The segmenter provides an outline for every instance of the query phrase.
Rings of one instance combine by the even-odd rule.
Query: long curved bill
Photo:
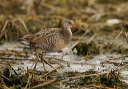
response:
[[[76,27],[77,28],[85,31],[86,30],[81,27],[75,24],[72,24],[72,27]]]

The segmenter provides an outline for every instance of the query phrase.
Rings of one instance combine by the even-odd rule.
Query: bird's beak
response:
[[[83,28],[78,26],[79,25],[73,24],[72,23],[72,27],[76,27],[77,28],[85,31]]]

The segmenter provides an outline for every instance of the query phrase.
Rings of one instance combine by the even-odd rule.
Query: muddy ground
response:
[[[55,1],[47,0],[11,0],[13,1],[6,0],[2,0],[0,3],[0,89],[127,89],[128,87],[128,35],[127,37],[128,29],[128,0],[66,0],[53,0]],[[48,53],[45,55],[45,59],[55,67],[55,69],[51,68],[49,65],[45,64],[47,71],[44,71],[41,61],[36,65],[36,70],[33,70],[34,66],[32,66],[35,62],[36,57],[35,52],[28,47],[17,40],[24,35],[37,32],[40,30],[48,28],[61,27],[61,22],[66,19],[72,19],[76,24],[80,26],[86,30],[86,32],[73,28],[72,29],[73,34],[73,38],[69,45],[60,52]]]

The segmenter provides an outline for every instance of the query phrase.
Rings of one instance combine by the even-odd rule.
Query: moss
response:
[[[9,89],[22,89],[21,85],[14,85],[14,86]]]
[[[128,53],[128,48],[123,47],[122,45],[114,44],[109,48],[110,50],[110,52],[114,53],[113,52],[121,54],[123,54],[127,55]],[[105,45],[104,49],[106,49],[106,46],[107,48],[109,44],[108,44],[106,45]]]
[[[122,83],[119,78],[119,73],[117,73],[113,71],[110,72],[112,73],[102,75],[100,78],[100,80],[101,84],[105,86],[110,87],[118,86]]]
[[[73,49],[73,50],[76,49],[77,51],[77,55],[87,56],[84,58],[89,57],[93,57],[93,55],[96,55],[100,53],[100,47],[93,41],[89,41],[91,42],[82,42],[76,45]]]
[[[118,87],[120,89],[125,89],[123,88],[127,89],[128,88],[128,84],[123,82],[124,81],[121,81],[119,77],[120,77],[120,73],[113,71],[112,70],[109,74],[105,74],[100,77],[100,82],[103,86],[108,87],[113,87],[111,88]]]
[[[5,76],[9,79],[8,81],[5,77],[4,80],[4,83],[8,86],[10,87],[13,86],[11,89],[22,89],[18,87],[25,86],[27,84],[28,76],[27,72],[26,74],[11,74],[12,69],[7,67],[3,69],[3,72],[4,76]],[[15,85],[15,86],[14,87],[14,85]]]
[[[85,58],[83,59],[90,59],[94,57],[94,55],[87,55],[83,57]]]
[[[79,80],[78,85],[86,85],[93,84],[94,80],[96,77],[97,76],[87,76],[89,77],[85,77]],[[83,73],[83,74],[87,75],[92,74],[94,74],[98,72],[93,70],[89,70]]]
[[[123,89],[126,88],[124,89],[128,88],[128,84],[125,83],[121,81],[119,77],[120,77],[120,73],[114,72],[116,71],[112,71],[108,73],[102,75],[101,73],[101,75],[87,76],[83,78],[81,78],[71,82],[67,82],[63,84],[68,85],[69,85],[73,88],[76,87],[74,88],[78,87],[77,88],[81,86],[91,85],[102,86],[102,88],[107,87],[113,88],[118,87],[119,89]],[[95,74],[98,72],[93,70],[89,70],[87,71],[82,73],[82,75],[86,75]]]
[[[126,0],[117,0],[119,1],[115,0],[106,0],[108,1],[104,0],[97,0],[97,2],[104,4],[109,3],[114,4],[112,3],[117,4],[123,3],[128,1]]]

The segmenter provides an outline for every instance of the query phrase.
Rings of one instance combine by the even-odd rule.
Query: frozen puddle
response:
[[[69,53],[63,57],[64,58],[60,60],[62,61],[54,60],[50,60],[54,62],[51,62],[51,64],[55,67],[59,67],[61,63],[64,67],[65,68],[58,70],[61,72],[76,71],[80,72],[84,72],[91,69],[99,72],[104,72],[109,71],[116,68],[118,64],[122,62],[122,61],[124,62],[128,62],[128,58],[119,58],[117,57],[120,57],[124,55],[114,54],[102,54],[98,55],[91,59],[87,59],[87,60],[82,57],[78,56],[77,55],[72,53]],[[31,54],[30,54],[28,58],[28,60],[15,60],[12,65],[15,70],[17,70],[17,72],[20,72],[27,69],[27,66],[29,69],[33,69],[33,67],[32,66],[35,61],[30,60],[33,59],[35,59],[35,55]],[[57,52],[53,53],[49,53],[45,55],[46,59],[47,57],[51,58],[49,57],[58,58],[58,60],[63,53],[60,53]],[[122,74],[124,78],[122,78],[122,80],[128,83],[128,70],[126,70],[122,69],[120,73],[121,73],[121,76]],[[18,44],[14,43],[16,44],[9,44],[5,43],[7,44],[2,46],[1,45],[0,50],[4,50],[10,47],[19,45],[19,42]],[[40,71],[43,71],[43,66],[41,62],[39,62],[36,69]],[[45,64],[46,67],[48,71],[54,70],[51,67]],[[119,59],[111,60],[110,59],[112,58],[118,58]],[[67,46],[64,50],[64,53],[68,48]],[[17,49],[14,50],[20,50],[21,52],[22,48],[21,48]]]
[[[121,56],[122,55],[112,54],[101,54],[99,55],[94,57],[93,59],[89,59],[87,60],[82,57],[76,56],[78,55],[72,54],[71,53],[66,55],[65,55],[62,60],[66,62],[61,62],[59,61],[60,64],[54,62],[54,63],[51,64],[55,67],[61,66],[59,65],[61,64],[65,67],[62,69],[60,69],[60,72],[76,71],[80,72],[84,72],[91,69],[99,72],[104,72],[109,71],[116,68],[118,66],[116,65],[115,65],[112,63],[111,62],[119,63],[123,61],[123,62],[127,62],[128,60],[128,58],[125,59],[125,60],[121,58],[116,60],[108,60],[111,58],[116,58]],[[35,61],[21,61],[17,64],[13,65],[13,68],[17,70],[20,68],[25,69],[28,67],[30,69],[34,68],[32,67],[31,67],[34,62]],[[128,83],[127,76],[128,78],[128,71],[122,70],[120,71],[122,72],[120,72],[123,77],[122,80]],[[46,57],[53,57],[58,58],[63,54],[61,53],[50,53],[45,56]],[[43,71],[43,67],[42,63],[38,63],[37,68],[37,70],[42,71]],[[52,68],[47,65],[45,65],[48,71],[54,70]],[[105,61],[109,61],[108,63]]]

